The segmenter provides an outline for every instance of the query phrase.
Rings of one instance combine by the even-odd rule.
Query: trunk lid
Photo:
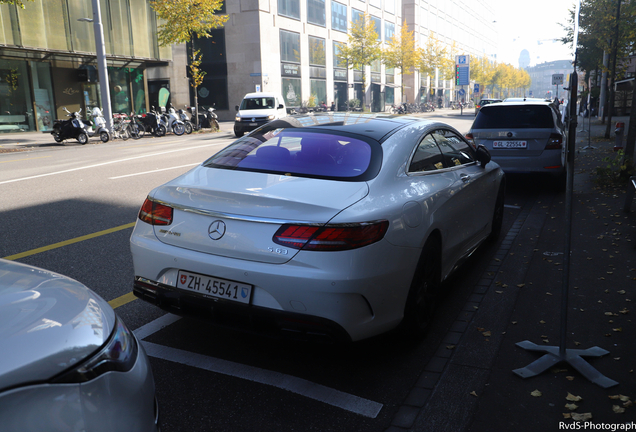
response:
[[[272,237],[282,224],[292,222],[325,224],[341,211],[368,195],[367,182],[347,182],[211,168],[200,166],[152,192],[151,198],[175,208],[172,225],[154,227],[155,234],[161,242],[183,248],[220,256],[270,263],[284,263],[293,257],[297,251],[284,249],[272,241]]]

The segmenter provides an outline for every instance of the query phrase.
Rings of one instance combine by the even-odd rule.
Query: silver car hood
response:
[[[0,349],[2,353],[0,364],[0,390],[33,382],[39,382],[47,380],[85,359],[105,343],[114,328],[115,314],[111,307],[99,296],[80,283],[65,276],[34,267],[0,259]]]

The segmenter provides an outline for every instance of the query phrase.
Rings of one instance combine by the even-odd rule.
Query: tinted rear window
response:
[[[372,148],[370,144],[359,139],[333,134],[293,130],[276,129],[269,131],[263,135],[247,136],[235,142],[205,162],[204,166],[262,172],[269,172],[310,177],[345,179],[359,178],[368,170],[372,157]]]
[[[509,106],[493,104],[480,110],[473,124],[472,129],[514,129],[537,128],[554,128],[554,122],[551,108],[543,105],[517,105]]]

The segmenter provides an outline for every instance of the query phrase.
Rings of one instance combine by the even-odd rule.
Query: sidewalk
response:
[[[575,172],[566,348],[582,350],[597,346],[610,352],[599,358],[585,357],[586,362],[619,385],[606,389],[589,381],[566,363],[560,363],[539,375],[525,379],[514,374],[513,370],[526,367],[544,354],[523,349],[515,344],[527,340],[541,346],[560,346],[563,272],[565,193],[558,194],[537,192],[535,204],[521,210],[462,313],[471,318],[462,321],[460,317],[396,416],[387,432],[410,431],[459,432],[554,431],[578,428],[585,430],[585,423],[573,424],[576,417],[595,424],[586,426],[588,430],[617,428],[625,423],[636,431],[636,353],[634,317],[636,313],[636,243],[635,239],[636,213],[623,213],[626,188],[602,188],[595,184],[595,167],[608,165],[602,158],[615,156],[613,127],[611,140],[602,139],[606,126],[592,118],[591,137],[582,132],[582,122],[577,128],[577,149]],[[628,117],[612,119],[628,124]],[[530,191],[534,185],[524,185]]]

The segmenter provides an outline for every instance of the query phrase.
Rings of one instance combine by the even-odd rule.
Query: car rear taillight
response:
[[[552,133],[549,138],[547,143],[545,149],[562,149],[563,139],[562,134]]]
[[[389,222],[385,220],[376,222],[319,226],[311,225],[286,224],[280,227],[273,237],[273,241],[278,244],[295,249],[318,251],[341,251],[359,248],[377,242],[383,238],[388,228]]]
[[[172,223],[173,215],[173,208],[159,203],[146,198],[141,208],[138,216],[140,220],[152,225],[169,225]]]
[[[475,105],[476,110],[477,109],[480,109],[481,107],[481,105]]]

